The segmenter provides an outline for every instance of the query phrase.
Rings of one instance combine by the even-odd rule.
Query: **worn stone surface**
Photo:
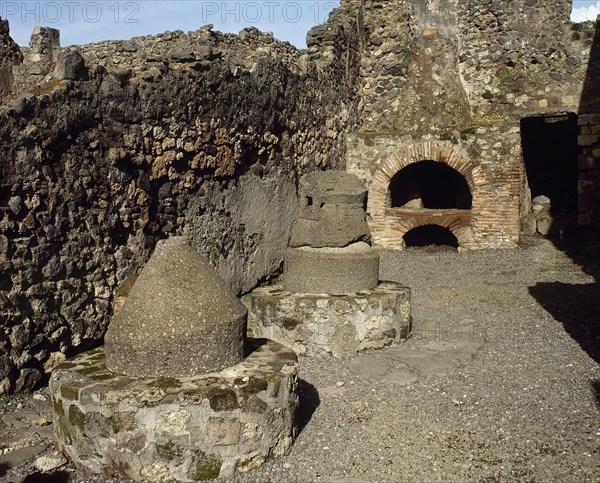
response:
[[[537,219],[532,215],[524,217],[521,221],[521,235],[531,236],[537,234]]]
[[[295,390],[298,366],[296,354],[274,342],[254,340],[251,354],[241,363],[225,370],[196,377],[172,378],[133,378],[113,373],[106,368],[103,348],[87,352],[60,365],[53,373],[50,384],[51,400],[54,412],[54,432],[59,449],[78,467],[89,473],[107,477],[157,481],[194,481],[230,476],[236,471],[247,471],[258,467],[269,457],[277,457],[288,453],[295,435],[294,416],[298,402]]]
[[[34,465],[36,469],[42,472],[49,472],[58,468],[59,468],[67,463],[66,458],[62,454],[57,451],[52,451],[41,456],[35,460]]]
[[[120,312],[112,319],[105,338],[107,367],[114,372],[136,377],[169,377],[192,376],[220,370],[238,363],[244,358],[244,342],[246,330],[246,308],[229,290],[224,281],[219,278],[207,261],[203,260],[191,246],[186,237],[173,237],[157,243],[155,250],[135,282]]]
[[[75,51],[68,51],[64,52],[61,52],[57,60],[55,71],[55,77],[60,80],[71,80],[75,81],[79,80],[83,81],[88,79],[88,70],[85,64],[85,61],[79,52]]]
[[[537,231],[542,235],[548,235],[552,233],[553,227],[553,218],[547,213],[542,215],[537,218]]]
[[[285,291],[281,285],[258,288],[250,294],[249,326],[255,335],[272,339],[293,349],[298,355],[313,355],[321,353],[327,353],[339,358],[350,356],[365,350],[379,349],[407,339],[411,331],[410,300],[410,289],[399,284],[391,282],[383,282],[375,289],[353,294],[332,295],[309,293],[294,293]]]
[[[451,376],[460,368],[465,366],[472,362],[484,344],[483,338],[469,340],[465,337],[465,340],[423,343],[415,345],[409,348],[401,347],[394,347],[381,352],[362,354],[351,360],[347,363],[347,367],[355,374],[362,377],[380,379],[385,382],[405,386],[416,382],[421,378],[431,376]]]
[[[218,274],[227,282],[235,293],[251,291],[260,281],[272,278],[272,274],[277,274],[281,265],[292,226],[298,215],[298,199],[296,189],[296,177],[293,172],[281,173],[276,176],[264,178],[254,177],[248,179],[243,183],[224,192],[219,184],[207,184],[204,195],[193,200],[185,216],[184,232],[191,240],[193,245],[208,258],[215,267]],[[219,209],[210,209],[214,206]]]
[[[344,247],[360,241],[368,242],[370,238],[370,232],[365,218],[366,196],[366,189],[359,178],[344,171],[326,171],[307,174],[300,179],[300,208],[299,217],[292,230],[289,246],[294,247],[308,246],[316,248],[329,247]]]
[[[531,200],[533,206],[534,205],[540,205],[544,207],[550,208],[551,202],[550,198],[544,195],[540,195],[535,197]]]
[[[285,253],[284,270],[284,282],[285,290],[292,292],[325,293],[333,294],[371,290],[377,286],[379,274],[379,253],[364,242],[359,242],[344,248],[312,248],[308,247],[288,248]]]

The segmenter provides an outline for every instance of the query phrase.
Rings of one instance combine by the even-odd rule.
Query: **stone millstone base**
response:
[[[249,340],[255,350],[241,363],[219,372],[195,377],[138,379],[112,373],[106,368],[103,348],[82,354],[60,365],[54,370],[50,383],[50,389],[54,413],[54,431],[59,449],[83,472],[115,478],[154,481],[194,481],[230,476],[236,471],[248,471],[261,465],[268,457],[284,455],[290,450],[294,435],[294,418],[298,400],[295,391],[298,367],[297,357],[291,350],[271,341]]]
[[[364,242],[358,242],[343,248],[314,248],[310,247],[290,248],[286,249],[284,263],[284,290],[292,292],[329,293],[338,293],[357,292],[365,290],[371,290],[377,287],[379,274],[379,253]]]
[[[250,295],[249,325],[256,336],[270,338],[293,349],[298,355],[312,355],[325,352],[339,358],[354,355],[358,352],[373,349],[379,349],[404,340],[410,335],[411,329],[410,302],[410,289],[393,282],[383,282],[376,289],[364,292],[333,295],[286,292],[280,284],[256,289]]]

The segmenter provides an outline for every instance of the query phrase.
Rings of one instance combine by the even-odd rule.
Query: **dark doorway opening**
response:
[[[541,195],[549,196],[551,203],[551,210],[552,214],[565,213],[577,214],[578,202],[578,171],[577,167],[578,145],[578,127],[577,116],[572,113],[562,115],[522,118],[521,123],[521,136],[523,157],[532,198]]]
[[[438,225],[425,225],[409,230],[404,236],[405,245],[407,248],[414,247],[443,246],[455,248],[457,249],[459,245],[457,238],[449,229]]]
[[[408,166],[399,171],[392,179],[390,183],[390,188],[391,207],[400,207],[404,206],[417,208],[440,209],[471,209],[472,203],[472,196],[467,182],[463,175],[446,164],[429,160],[425,160]]]

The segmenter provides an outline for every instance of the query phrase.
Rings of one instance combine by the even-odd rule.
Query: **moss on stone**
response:
[[[60,387],[61,397],[67,400],[74,401],[79,400],[79,393],[81,386],[77,383],[63,383]]]
[[[101,374],[98,374],[90,377],[91,380],[98,381],[102,381],[111,380],[117,377],[115,374],[109,373],[105,373]]]
[[[399,335],[400,340],[406,340],[411,337],[411,327],[409,326],[405,326],[404,328],[403,326],[400,332],[400,337]]]
[[[219,477],[222,461],[218,456],[200,453],[197,458],[190,467],[187,475],[191,480],[198,481],[203,481],[213,479]]]
[[[391,329],[386,331],[382,334],[387,338],[390,338],[395,339],[397,335],[397,330],[395,329]]]
[[[233,390],[229,389],[214,388],[209,391],[207,395],[210,405],[213,410],[218,411],[238,409],[239,407],[238,401],[235,393]]]
[[[183,385],[180,380],[176,378],[160,378],[148,383],[149,388],[150,387],[162,389],[174,389],[179,388]]]
[[[185,401],[192,404],[199,404],[205,399],[208,397],[206,392],[201,390],[192,390],[184,392],[183,396]]]
[[[105,360],[105,354],[104,350],[100,349],[96,349],[96,350],[90,352],[88,360],[94,362],[104,362]]]
[[[267,404],[262,400],[254,395],[251,396],[242,400],[240,405],[243,410],[247,412],[256,413],[262,413],[266,412],[267,408]]]
[[[84,431],[85,420],[85,416],[83,412],[75,405],[71,405],[69,408],[69,423],[73,426],[77,427],[82,431]]]
[[[301,325],[302,321],[292,318],[287,317],[282,320],[281,324],[284,329],[289,330],[293,330],[299,325]]]
[[[101,369],[95,365],[89,365],[91,366],[80,369],[75,369],[75,372],[82,375],[89,375],[99,371]]]
[[[51,403],[54,413],[60,417],[64,417],[65,413],[63,404],[62,400],[58,399],[53,396],[51,398]]]
[[[169,441],[163,444],[156,444],[156,451],[158,456],[167,461],[170,461],[176,458],[183,456],[185,449],[171,441]]]
[[[71,445],[73,442],[69,426],[66,424],[60,424],[59,427],[59,431],[62,436],[63,437],[58,439],[61,439],[67,445]]]
[[[114,433],[118,433],[122,431],[126,431],[134,429],[135,425],[135,413],[131,411],[125,412],[118,412],[114,413],[111,420]]]
[[[246,386],[244,388],[244,392],[248,394],[256,394],[263,391],[267,390],[268,386],[268,381],[264,378],[254,376],[250,376]]]
[[[274,374],[270,373],[266,373],[265,378],[271,383],[273,383],[273,390],[271,396],[276,398],[279,394],[281,383],[281,378]]]

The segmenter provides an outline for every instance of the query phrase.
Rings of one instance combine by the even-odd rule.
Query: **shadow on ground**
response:
[[[559,282],[552,282],[548,283],[539,283],[529,289],[530,293],[542,307],[550,313],[554,318],[562,323],[566,331],[596,362],[600,363],[600,284],[596,283],[581,285],[568,284]]]
[[[59,471],[52,474],[38,473],[34,473],[29,475],[23,479],[22,483],[67,483],[69,480],[69,474],[64,471]]]
[[[554,244],[562,250],[588,274],[595,279],[595,283],[587,284],[571,284],[559,282],[549,282],[539,283],[529,288],[529,292],[543,308],[551,314],[554,318],[562,323],[566,331],[595,362],[600,363],[600,261],[598,255],[600,251],[600,231],[596,230],[590,231],[579,230],[574,232],[564,241],[554,240]],[[591,385],[598,405],[600,408],[600,381],[592,381]]]
[[[299,435],[310,421],[314,413],[320,404],[320,400],[318,392],[315,386],[302,379],[299,378],[296,391],[299,397],[299,407],[296,413],[296,421],[295,421],[298,432]]]

